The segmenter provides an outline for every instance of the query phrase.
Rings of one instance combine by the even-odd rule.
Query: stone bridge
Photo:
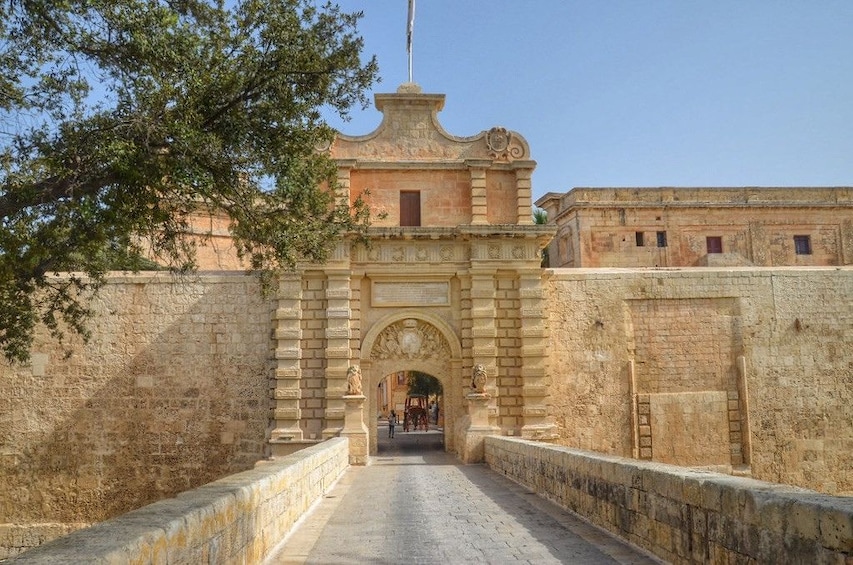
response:
[[[11,559],[15,563],[450,563],[740,563],[848,563],[853,556],[853,500],[760,481],[558,447],[519,438],[485,437],[485,464],[464,465],[443,450],[443,433],[432,430],[397,434],[393,440],[378,433],[378,454],[364,466],[349,467],[349,439],[336,438],[131,512],[48,543]]]

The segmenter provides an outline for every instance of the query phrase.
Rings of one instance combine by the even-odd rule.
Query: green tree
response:
[[[0,2],[0,287],[0,347],[9,361],[27,361],[35,329],[42,322],[61,340],[63,327],[84,332],[87,312],[83,295],[98,288],[109,268],[145,268],[141,255],[148,254],[177,271],[193,268],[193,244],[186,236],[189,216],[202,205],[227,213],[239,252],[253,269],[266,274],[301,260],[323,260],[341,234],[362,230],[369,222],[363,201],[334,203],[333,193],[320,187],[334,187],[334,165],[318,148],[329,145],[334,134],[321,117],[325,108],[345,116],[355,105],[366,105],[365,91],[377,78],[376,60],[361,61],[362,41],[355,28],[360,14],[347,14],[330,2],[318,8],[312,0],[79,0],[11,0]],[[56,276],[72,270],[80,275]]]
[[[546,225],[548,222],[547,211],[541,208],[535,207],[533,209],[532,216],[534,224],[539,225]],[[549,267],[549,256],[547,247],[541,251],[541,267]]]
[[[436,378],[429,374],[417,371],[411,371],[408,375],[408,395],[420,395],[428,397],[433,396],[441,396],[443,390],[440,381]]]

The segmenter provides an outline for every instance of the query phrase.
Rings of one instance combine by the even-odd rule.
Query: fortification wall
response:
[[[758,479],[801,486],[832,494],[853,492],[853,351],[853,268],[834,268],[614,270],[547,270],[546,294],[550,312],[549,371],[552,376],[551,401],[563,445],[628,457],[747,473]]]
[[[546,270],[544,305],[550,319],[546,361],[552,384],[550,402],[563,445],[623,456],[746,474],[762,480],[798,485],[831,494],[853,493],[853,306],[853,267],[836,268],[635,270]],[[94,303],[93,337],[85,346],[72,336],[67,360],[51,338],[39,336],[30,366],[0,368],[0,548],[40,543],[71,528],[105,519],[247,468],[264,456],[270,416],[272,301],[264,298],[255,279],[234,273],[177,280],[166,274],[113,277]],[[496,327],[502,332],[498,350],[509,355],[528,329],[523,320],[503,320],[503,312],[522,297],[524,290],[501,282]],[[496,404],[511,407],[528,374],[523,367],[501,365]]]
[[[207,275],[178,280],[168,274],[113,276],[93,303],[92,338],[86,345],[71,335],[69,359],[50,337],[38,336],[29,367],[0,365],[0,530],[22,543],[19,530],[1,525],[25,524],[36,543],[57,535],[57,524],[83,524],[102,520],[250,467],[264,456],[266,430],[269,420],[271,303],[263,298],[256,280],[241,274]]]

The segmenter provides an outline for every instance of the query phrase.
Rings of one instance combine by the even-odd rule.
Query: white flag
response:
[[[414,23],[415,5],[415,0],[408,0],[408,14],[407,37],[407,52],[411,55],[412,47],[412,40]]]

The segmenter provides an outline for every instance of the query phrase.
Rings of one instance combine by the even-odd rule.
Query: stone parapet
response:
[[[853,557],[853,498],[828,496],[804,489],[669,465],[639,461],[523,440],[491,436],[485,438],[485,461],[492,469],[548,498],[594,523],[672,563],[849,563]]]
[[[255,469],[235,474],[100,523],[74,532],[12,558],[9,563],[261,563],[281,541],[291,528],[313,503],[327,493],[348,467],[348,439],[337,438],[280,459],[260,463]]]

